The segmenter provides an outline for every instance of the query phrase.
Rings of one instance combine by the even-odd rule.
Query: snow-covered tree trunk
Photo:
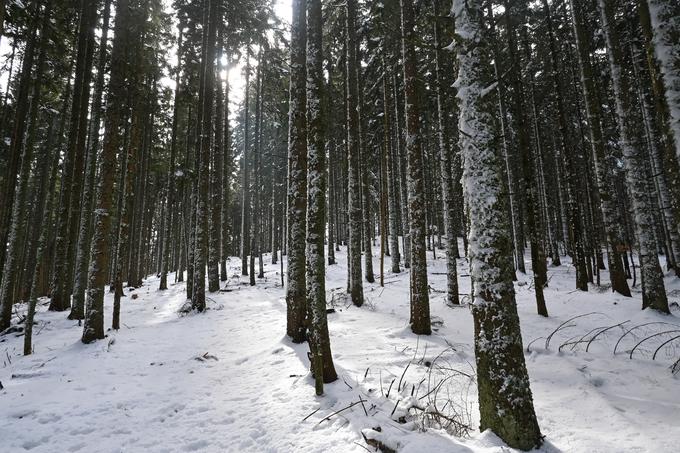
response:
[[[336,229],[337,225],[336,218],[336,201],[334,188],[336,183],[335,180],[335,172],[333,166],[335,150],[337,145],[334,139],[330,139],[328,142],[328,155],[329,161],[327,169],[328,183],[327,200],[328,198],[328,210],[327,214],[328,220],[328,265],[332,265],[336,264],[335,251],[335,246],[338,242],[337,241]],[[331,108],[330,101],[327,104],[327,115],[330,115]],[[329,98],[328,94],[326,97]]]
[[[12,204],[14,200],[14,192],[16,188],[16,177],[19,170],[21,151],[25,135],[26,118],[29,105],[28,99],[31,79],[30,75],[32,67],[37,37],[35,31],[38,20],[38,6],[36,3],[32,18],[30,22],[31,32],[24,48],[24,55],[20,65],[22,70],[19,76],[13,73],[16,50],[19,43],[13,42],[9,65],[8,77],[17,77],[18,86],[15,97],[14,119],[8,151],[8,156],[3,159],[3,164],[0,168],[0,192],[3,196],[0,200],[0,244],[7,244],[12,212]],[[6,120],[6,108],[8,100],[9,88],[3,98],[3,112],[0,122],[0,127],[4,133]],[[0,247],[0,281],[4,267],[6,247]],[[10,321],[3,318],[0,322],[3,326]]]
[[[582,0],[571,0],[570,8],[572,22],[578,55],[581,83],[585,104],[590,142],[595,170],[596,180],[605,232],[609,248],[608,259],[610,278],[613,290],[625,296],[631,295],[623,268],[621,256],[619,251],[624,242],[620,236],[619,219],[615,201],[612,196],[614,190],[611,179],[611,170],[608,166],[607,161],[608,154],[603,137],[602,127],[601,108],[596,94],[592,68],[590,62],[590,49],[584,27],[583,8]]]
[[[256,285],[255,274],[255,260],[257,256],[259,264],[258,278],[264,278],[263,268],[262,251],[263,243],[261,235],[262,227],[262,211],[261,207],[262,201],[261,190],[262,186],[261,179],[262,168],[261,164],[262,144],[262,105],[263,101],[262,92],[263,81],[262,80],[262,67],[264,63],[262,45],[260,45],[256,78],[255,119],[255,142],[253,152],[253,174],[254,184],[252,209],[254,214],[252,216],[250,232],[250,286]]]
[[[224,146],[221,113],[222,115],[222,95],[221,80],[219,76],[219,72],[215,66],[211,64],[211,69],[215,75],[214,90],[209,93],[213,95],[215,105],[214,134],[214,144],[211,148],[210,193],[210,216],[208,262],[208,290],[213,293],[219,290],[220,280],[219,269],[221,249],[221,230],[223,221],[222,217],[223,169]],[[221,46],[217,61],[221,66]]]
[[[680,259],[680,237],[675,220],[678,214],[674,201],[680,201],[672,196],[668,182],[672,177],[669,171],[664,171],[662,146],[663,146],[663,133],[652,106],[652,93],[645,89],[645,82],[651,80],[643,62],[645,58],[642,49],[633,43],[631,50],[637,95],[637,99],[640,106],[649,156],[649,162],[653,176],[655,190],[657,194],[660,215],[667,247],[667,264],[669,268],[674,268],[676,275],[680,277],[680,267],[677,263]]]
[[[390,139],[391,131],[390,119],[391,115],[390,90],[386,71],[386,67],[383,60],[382,64],[383,72],[383,120],[384,136],[385,158],[385,174],[387,190],[388,206],[389,228],[390,233],[389,240],[389,244],[391,263],[391,271],[394,273],[400,273],[400,254],[399,247],[398,226],[399,214],[397,204],[397,195],[395,187],[395,179],[393,157],[393,152]]]
[[[43,12],[43,16],[41,21],[39,46],[41,49],[37,64],[36,81],[33,87],[31,106],[29,115],[32,119],[28,129],[27,139],[22,151],[20,168],[12,206],[12,215],[9,232],[6,255],[0,288],[0,332],[10,326],[12,308],[14,301],[15,285],[21,270],[22,242],[19,237],[25,234],[26,228],[26,202],[28,191],[28,185],[32,166],[39,105],[42,92],[42,77],[46,68],[46,52],[47,38],[50,34],[49,25],[51,10],[51,6],[47,5]]]
[[[543,316],[548,316],[544,295],[544,288],[547,284],[547,269],[545,251],[543,244],[543,225],[540,216],[536,166],[530,137],[531,129],[527,119],[521,70],[522,62],[519,53],[515,23],[522,22],[525,18],[526,11],[524,3],[512,4],[505,0],[506,38],[510,61],[508,71],[508,76],[512,89],[512,108],[511,122],[516,138],[518,151],[522,170],[520,174],[523,180],[519,183],[520,199],[524,198],[524,210],[526,222],[526,233],[529,239],[536,304],[538,313]]]
[[[455,229],[455,205],[454,198],[452,150],[450,141],[447,133],[442,91],[443,69],[441,63],[442,54],[440,38],[440,28],[438,20],[439,0],[433,0],[433,7],[435,16],[433,31],[435,51],[435,87],[437,102],[437,136],[439,144],[440,180],[442,195],[442,203],[446,241],[447,273],[447,303],[451,305],[459,305],[457,274],[457,237]]]
[[[419,104],[417,89],[417,67],[414,45],[415,35],[414,28],[413,5],[411,0],[401,0],[401,26],[406,128],[406,153],[408,157],[408,208],[410,215],[410,235],[411,251],[410,274],[411,328],[414,333],[427,335],[431,334],[428,279],[427,274],[426,249],[425,239],[426,229],[425,196],[423,158],[420,135]]]
[[[326,210],[326,163],[324,141],[324,116],[322,110],[322,92],[324,84],[322,68],[322,11],[321,0],[307,0],[308,14],[306,61],[307,76],[306,115],[308,136],[307,141],[307,218],[306,241],[306,292],[308,304],[309,330],[308,339],[311,353],[312,369],[316,384],[316,394],[320,396],[323,392],[323,384],[335,381],[337,376],[332,359],[326,310],[325,269],[324,246]]]
[[[218,6],[219,0],[204,0],[204,7],[208,10],[204,17],[207,21],[206,28],[205,47],[201,67],[204,81],[201,94],[199,98],[199,105],[202,110],[202,117],[200,123],[200,135],[197,174],[198,179],[197,192],[194,256],[194,271],[192,301],[192,308],[200,312],[205,310],[205,277],[208,258],[209,217],[210,160],[213,143],[213,107],[215,76],[215,61],[216,31],[220,15]]]
[[[631,86],[629,77],[623,64],[623,55],[620,38],[613,25],[614,7],[612,0],[598,0],[602,29],[604,33],[616,107],[616,118],[621,140],[627,189],[630,195],[639,250],[643,295],[643,309],[649,307],[665,313],[670,313],[663,278],[663,273],[660,266],[656,249],[655,226],[651,202],[647,191],[648,177],[643,150],[644,145],[640,136],[631,101]]]
[[[130,4],[129,0],[117,0],[114,36],[111,58],[111,71],[109,80],[103,144],[101,155],[96,207],[88,277],[88,284],[85,315],[82,338],[82,343],[89,343],[104,338],[104,295],[105,285],[109,279],[109,262],[110,252],[112,201],[118,149],[123,140],[123,134],[121,126],[127,96],[125,82],[127,67],[125,53],[130,41],[135,38],[135,31],[129,29]]]
[[[372,200],[371,191],[371,186],[368,180],[368,158],[363,137],[360,146],[362,156],[361,163],[361,182],[362,208],[363,221],[362,222],[363,230],[362,240],[363,238],[364,260],[364,275],[367,282],[373,283],[375,280],[372,257],[372,239],[373,233],[371,201]],[[360,107],[360,125],[363,121],[361,118],[363,114]],[[360,135],[365,135],[363,124],[362,131]]]
[[[221,216],[222,220],[221,231],[221,248],[220,281],[226,281],[228,277],[227,272],[227,261],[230,251],[230,227],[229,210],[231,202],[231,192],[230,188],[231,180],[231,174],[233,166],[231,148],[231,142],[229,122],[229,83],[226,79],[224,87],[224,98],[216,101],[216,111],[223,112],[217,115],[218,121],[223,120],[224,141],[223,172],[222,179]],[[225,43],[221,40],[220,44],[223,48]]]
[[[123,195],[122,200],[123,204],[118,226],[116,250],[116,257],[114,271],[114,300],[112,316],[112,329],[117,330],[120,326],[120,305],[123,294],[123,276],[129,256],[130,229],[133,213],[135,196],[140,194],[135,190],[135,178],[137,171],[137,160],[142,151],[143,119],[144,114],[140,92],[135,88],[140,82],[137,77],[130,78],[134,83],[131,89],[134,94],[131,98],[137,101],[133,103],[132,111],[130,139],[127,146],[123,169],[124,174],[122,191]]]
[[[86,180],[85,166],[87,157],[88,125],[88,109],[90,102],[92,71],[94,58],[95,40],[94,29],[96,22],[98,2],[87,8],[87,28],[85,65],[83,69],[85,73],[80,101],[80,113],[74,160],[70,201],[69,218],[65,274],[66,278],[63,291],[69,302],[69,307],[73,307],[70,301],[73,290],[76,265],[77,249],[81,247],[89,248],[88,244],[78,242],[81,218],[83,209],[82,196]],[[84,254],[89,254],[89,250],[85,250]]]
[[[251,212],[250,173],[250,113],[249,109],[250,105],[250,56],[251,52],[250,45],[247,45],[246,54],[245,83],[244,115],[243,150],[241,161],[241,175],[242,173],[241,186],[242,195],[241,204],[241,221],[240,242],[241,266],[242,275],[248,276],[248,268],[249,234]]]
[[[372,240],[373,232],[371,218],[372,220],[371,188],[368,178],[369,166],[370,158],[367,152],[366,125],[364,98],[364,87],[361,64],[357,64],[357,78],[358,102],[357,106],[358,116],[359,136],[360,174],[361,185],[360,189],[362,204],[362,233],[364,256],[364,276],[367,282],[372,283],[375,281],[372,258]],[[361,49],[359,43],[357,42],[356,58],[359,63],[361,60]]]
[[[573,152],[574,147],[571,146],[572,134],[565,106],[564,90],[560,81],[555,32],[550,6],[547,0],[542,0],[543,8],[545,12],[548,35],[548,41],[550,49],[551,75],[557,107],[558,125],[558,138],[556,158],[557,182],[559,186],[561,179],[560,174],[560,166],[564,164],[567,190],[558,190],[561,206],[562,232],[565,236],[565,242],[571,246],[572,252],[572,259],[576,272],[576,288],[583,291],[588,291],[588,279],[585,256],[584,243],[584,233],[582,225],[582,218],[579,200],[579,177],[576,166],[577,162],[577,157]]]
[[[69,276],[71,274],[73,245],[77,236],[73,230],[77,230],[79,215],[77,209],[80,202],[80,193],[78,181],[82,179],[83,158],[85,143],[91,72],[93,49],[88,47],[90,25],[95,17],[95,5],[84,1],[80,13],[78,37],[78,55],[76,63],[74,85],[67,148],[64,158],[61,185],[61,192],[58,213],[58,232],[56,238],[53,271],[52,296],[49,309],[53,311],[63,311],[70,308],[71,282]]]
[[[290,91],[289,114],[288,159],[287,221],[288,225],[288,259],[286,297],[287,307],[287,335],[297,344],[306,340],[306,289],[305,248],[307,197],[307,135],[305,114],[306,110],[306,0],[294,0],[291,29],[290,56]]]
[[[406,178],[408,162],[408,157],[405,152],[403,136],[402,118],[400,106],[403,106],[402,99],[399,95],[397,74],[399,70],[395,67],[392,77],[393,97],[394,101],[395,119],[395,125],[394,129],[396,137],[395,142],[396,147],[395,154],[396,177],[399,182],[397,185],[400,199],[403,252],[403,263],[405,268],[409,268],[411,259],[410,222],[410,217],[408,201],[407,182]]]
[[[492,74],[488,45],[483,35],[482,14],[482,0],[454,0],[453,9],[458,45],[459,74],[456,83],[459,101],[459,141],[464,163],[463,186],[469,210],[470,233],[469,238],[470,271],[474,290],[472,308],[475,330],[475,345],[480,413],[480,430],[491,429],[511,447],[527,450],[537,447],[543,442],[535,415],[525,362],[512,278],[512,252],[501,180],[501,164],[494,131],[494,108]]]
[[[23,351],[24,355],[30,355],[32,352],[32,333],[37,302],[39,295],[39,284],[40,270],[44,255],[48,247],[48,241],[50,229],[48,223],[44,220],[49,220],[49,216],[39,216],[36,223],[32,226],[40,231],[36,251],[30,282],[30,292],[24,330],[24,344]],[[53,184],[56,178],[56,170],[59,158],[59,153],[49,147],[45,147],[41,156],[42,163],[39,178],[40,176],[41,184],[39,194],[43,204],[39,212],[51,213],[53,205],[54,197]],[[67,88],[65,99],[69,96],[69,88]],[[48,133],[48,138],[52,133],[51,129]],[[54,127],[56,121],[49,127]]]
[[[106,0],[104,6],[97,67],[97,78],[95,84],[95,91],[92,106],[92,117],[90,125],[86,171],[86,183],[83,191],[82,200],[83,210],[80,221],[72,305],[69,319],[76,319],[80,320],[84,318],[85,293],[87,288],[87,268],[89,263],[92,231],[91,231],[93,204],[96,189],[95,182],[97,167],[97,158],[102,108],[102,102],[107,59],[107,45],[110,15],[110,8],[111,0]]]
[[[510,225],[516,269],[525,275],[526,271],[524,260],[524,241],[522,233],[522,224],[519,187],[517,182],[516,167],[514,162],[517,158],[512,135],[508,122],[508,112],[506,104],[507,91],[504,73],[500,67],[501,62],[500,45],[496,40],[495,19],[490,8],[489,12],[490,34],[493,38],[493,49],[495,77],[499,82],[496,86],[498,93],[498,115],[503,152],[505,171],[503,175],[504,183],[507,187],[509,205]]]
[[[669,124],[675,143],[677,157],[680,161],[680,4],[675,0],[647,0],[652,26],[654,31],[653,39],[655,54],[658,60],[663,78],[666,100],[670,117]]]
[[[168,288],[167,283],[167,275],[170,269],[172,228],[175,206],[174,200],[175,192],[175,181],[176,175],[175,162],[176,156],[180,98],[181,88],[181,58],[183,47],[183,24],[181,21],[178,30],[178,42],[177,63],[175,77],[175,86],[170,149],[170,158],[167,177],[166,201],[165,214],[165,230],[161,246],[161,266],[159,290],[164,290]]]
[[[667,180],[671,196],[671,204],[664,207],[667,211],[672,211],[673,216],[672,231],[676,233],[680,232],[680,167],[678,162],[673,128],[669,125],[671,121],[667,99],[663,73],[656,55],[654,34],[649,7],[647,0],[638,0],[638,13],[640,20],[640,28],[644,42],[647,65],[647,72],[651,83],[653,114],[652,122],[659,131],[657,135],[663,138],[660,150],[660,160],[663,164],[664,176]],[[675,270],[676,274],[680,276],[680,255]],[[680,15],[680,11],[676,14]]]
[[[361,197],[361,164],[359,136],[359,108],[357,58],[357,32],[356,28],[357,0],[346,0],[346,69],[347,129],[348,167],[348,206],[349,228],[348,260],[349,276],[349,289],[352,301],[357,306],[363,305],[364,300],[362,278],[361,253],[361,244],[363,219]]]
[[[127,287],[139,288],[142,284],[141,270],[143,258],[140,254],[143,246],[145,220],[150,200],[150,196],[146,189],[149,181],[149,169],[151,154],[151,139],[153,132],[153,123],[152,104],[147,97],[141,106],[143,114],[141,126],[143,134],[139,155],[139,170],[136,175],[133,201],[132,218],[129,234],[127,276]],[[155,81],[147,81],[143,88],[149,96],[153,96]]]

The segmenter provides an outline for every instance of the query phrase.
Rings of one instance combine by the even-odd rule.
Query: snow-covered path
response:
[[[401,453],[444,452],[508,452],[492,434],[472,431],[470,439],[453,438],[442,430],[420,431],[417,418],[402,424],[397,421],[412,393],[425,395],[431,377],[428,364],[441,354],[447,366],[467,374],[474,371],[471,316],[466,308],[452,309],[443,305],[445,259],[430,261],[431,302],[436,328],[433,336],[416,338],[408,328],[408,275],[387,275],[385,288],[365,283],[367,304],[359,310],[342,299],[346,270],[341,252],[338,265],[329,267],[327,290],[337,312],[329,315],[333,355],[341,380],[326,387],[326,396],[316,397],[307,370],[306,345],[292,345],[285,337],[285,310],[278,266],[267,266],[266,279],[253,288],[241,283],[235,259],[227,291],[209,295],[207,313],[178,316],[178,310],[185,301],[184,284],[172,285],[167,292],[157,292],[158,279],[152,277],[123,300],[122,329],[100,342],[83,346],[79,341],[81,328],[60,313],[39,312],[34,356],[20,357],[22,337],[11,335],[0,338],[4,367],[0,368],[0,435],[3,451],[68,452],[331,452],[365,452],[367,447],[360,431],[380,426],[382,439]],[[593,311],[602,313],[581,319],[555,337],[548,351],[540,340],[533,344],[527,358],[539,422],[548,439],[544,452],[671,452],[680,439],[676,429],[680,408],[680,384],[668,371],[667,362],[610,354],[618,335],[604,336],[586,354],[582,349],[557,351],[560,344],[593,328],[630,319],[635,323],[658,321],[679,323],[677,318],[639,312],[639,293],[631,300],[605,292],[573,293],[569,265],[551,269],[552,280],[546,293],[551,319],[536,316],[530,287],[521,280],[516,287],[525,344],[545,336],[570,317]],[[445,399],[457,403],[466,421],[475,429],[477,421],[475,381],[460,376],[447,380]],[[468,292],[465,263],[460,260],[461,293]],[[365,402],[324,420],[362,398]]]

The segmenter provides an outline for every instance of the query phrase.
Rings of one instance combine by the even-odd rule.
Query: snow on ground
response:
[[[253,288],[240,275],[237,259],[233,259],[227,291],[209,295],[209,310],[203,314],[177,315],[185,300],[183,284],[172,285],[166,292],[157,292],[158,278],[150,277],[140,289],[129,291],[122,304],[122,330],[110,333],[107,339],[87,346],[80,343],[81,328],[62,313],[47,313],[44,302],[37,317],[35,355],[21,357],[23,338],[12,333],[0,339],[0,354],[5,365],[0,369],[0,437],[5,452],[67,452],[357,452],[374,451],[362,434],[400,452],[512,452],[491,433],[478,433],[471,315],[467,308],[449,308],[444,304],[445,260],[441,249],[435,261],[429,252],[432,314],[437,330],[430,338],[411,335],[408,325],[408,273],[387,274],[385,287],[365,283],[366,305],[360,309],[350,305],[342,295],[346,282],[345,250],[337,255],[339,264],[328,268],[329,301],[337,311],[329,315],[333,356],[341,379],[326,387],[326,395],[316,398],[307,367],[307,345],[292,345],[285,337],[285,305],[278,265],[267,265],[266,278]],[[547,440],[544,452],[675,452],[680,439],[680,381],[668,370],[679,345],[663,348],[653,362],[650,358],[664,336],[644,342],[629,359],[630,349],[647,334],[680,328],[662,324],[649,324],[626,335],[613,356],[614,345],[626,328],[650,322],[679,324],[677,305],[672,317],[642,311],[639,288],[630,299],[593,286],[588,294],[573,291],[573,267],[549,268],[550,286],[545,296],[551,318],[536,316],[530,281],[522,275],[516,286],[525,347],[533,341],[526,356],[539,423]],[[436,423],[435,411],[473,428],[468,437],[454,437]],[[600,334],[585,353],[586,343],[559,346],[566,342],[592,338],[598,327],[610,326],[629,321]],[[466,262],[459,259],[461,294],[470,292]],[[668,276],[671,302],[680,300],[680,283]],[[552,337],[547,349],[545,338],[569,317],[596,312],[568,323]],[[107,319],[110,323],[111,297],[107,297]]]

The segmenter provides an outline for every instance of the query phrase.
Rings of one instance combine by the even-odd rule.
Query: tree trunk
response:
[[[470,234],[470,270],[474,291],[472,308],[475,330],[475,345],[480,416],[480,430],[490,429],[511,447],[527,450],[541,446],[542,438],[535,415],[525,362],[512,278],[511,244],[506,221],[506,210],[501,192],[500,159],[495,145],[493,112],[494,102],[491,94],[487,92],[492,76],[490,57],[483,34],[481,2],[455,0],[452,11],[455,16],[456,31],[460,40],[458,53],[459,73],[457,84],[460,103],[459,125],[460,135],[459,140],[464,162],[463,184],[469,210]]]
[[[361,260],[361,245],[363,217],[361,203],[361,169],[360,142],[359,108],[357,56],[357,0],[346,0],[346,63],[347,137],[348,159],[348,205],[349,227],[348,261],[349,275],[349,290],[353,304],[357,306],[362,306],[364,302]]]
[[[73,192],[79,187],[79,183],[82,178],[83,157],[85,142],[91,71],[93,49],[89,46],[90,42],[90,28],[93,24],[95,4],[86,0],[82,0],[80,10],[80,22],[78,36],[78,43],[74,85],[67,148],[64,159],[61,183],[61,193],[57,219],[58,229],[55,245],[54,270],[52,288],[52,295],[49,310],[54,311],[63,311],[70,308],[71,282],[69,278],[71,271],[71,255],[72,245],[75,240],[75,229],[78,222],[73,222],[79,218],[77,212],[71,212],[80,204],[80,199],[75,200],[81,191]]]
[[[89,263],[92,234],[92,223],[93,205],[96,187],[95,182],[97,167],[97,156],[99,144],[99,131],[101,122],[102,104],[104,85],[104,77],[107,60],[107,46],[111,0],[106,0],[104,5],[102,26],[99,47],[97,77],[95,84],[95,92],[92,105],[92,117],[90,125],[86,171],[86,182],[83,192],[81,203],[83,210],[80,221],[73,294],[73,300],[69,319],[76,319],[80,320],[84,319],[85,295],[87,287],[87,270]]]
[[[395,176],[394,153],[391,144],[390,137],[391,133],[390,116],[391,118],[390,88],[388,83],[387,68],[383,60],[382,64],[383,74],[383,120],[384,136],[385,160],[385,175],[387,184],[387,194],[388,202],[390,239],[389,243],[391,263],[391,271],[394,273],[400,273],[400,262],[401,258],[399,250],[399,239],[398,235],[399,211],[397,204],[396,174]]]
[[[40,55],[38,59],[36,77],[34,85],[29,116],[32,120],[27,133],[28,137],[21,153],[21,161],[17,184],[14,194],[14,200],[12,206],[12,215],[8,239],[6,256],[0,289],[0,332],[10,326],[12,308],[14,303],[14,291],[21,265],[20,258],[21,251],[19,247],[22,242],[19,235],[25,235],[26,225],[26,199],[33,158],[33,152],[39,107],[42,90],[42,78],[46,65],[46,50],[51,10],[51,4],[47,4],[43,12],[42,23],[40,29]]]
[[[15,103],[16,107],[14,118],[12,135],[8,153],[6,168],[4,172],[4,177],[2,191],[2,202],[0,202],[0,244],[4,244],[0,247],[0,270],[4,271],[6,247],[4,245],[8,243],[8,236],[13,212],[16,189],[17,176],[24,147],[26,125],[29,106],[29,94],[31,83],[31,76],[36,45],[38,38],[36,31],[39,24],[41,2],[35,2],[27,31],[28,38],[24,52]],[[4,313],[0,317],[0,331],[8,327],[10,320]],[[7,102],[5,101],[3,112],[7,107]],[[11,310],[11,306],[4,310]]]
[[[306,340],[306,314],[307,310],[306,295],[305,239],[307,200],[307,136],[305,112],[306,108],[306,14],[307,0],[293,0],[293,21],[291,27],[290,58],[290,87],[289,120],[287,214],[288,230],[288,259],[286,296],[287,310],[287,334],[294,343],[300,343]]]
[[[447,295],[446,300],[448,305],[459,305],[457,274],[457,236],[455,230],[455,212],[453,178],[452,150],[445,123],[444,103],[442,90],[443,78],[443,69],[441,65],[441,54],[440,29],[438,20],[439,6],[439,0],[433,0],[434,20],[433,28],[435,52],[435,87],[437,102],[437,130],[439,149],[440,171],[440,180],[442,196],[442,207],[446,239],[447,275]]]
[[[223,157],[224,153],[223,142],[222,104],[221,100],[222,96],[221,81],[217,69],[211,64],[210,69],[215,74],[214,91],[208,92],[214,96],[216,106],[215,111],[214,145],[211,149],[210,196],[210,207],[209,211],[210,219],[208,258],[208,291],[213,292],[219,291],[220,283],[219,269],[221,249],[222,201]],[[221,58],[222,54],[220,45],[217,62],[221,64]],[[220,36],[219,42],[223,41]]]
[[[206,23],[205,49],[201,68],[204,80],[202,93],[199,97],[199,104],[202,109],[202,117],[200,123],[200,139],[199,160],[197,170],[197,194],[194,255],[194,271],[192,299],[192,308],[200,313],[206,309],[205,294],[205,276],[208,257],[209,197],[210,160],[212,143],[213,107],[215,72],[215,62],[216,30],[219,19],[218,10],[218,0],[204,0]]]
[[[410,280],[411,329],[414,334],[431,335],[429,297],[427,271],[425,235],[426,235],[424,183],[424,166],[421,146],[419,116],[419,102],[417,90],[417,73],[416,58],[414,46],[415,35],[414,28],[413,5],[411,0],[401,0],[401,24],[406,127],[406,152],[408,160],[408,204],[410,215],[410,239],[411,247]]]
[[[337,377],[332,358],[328,328],[326,307],[324,244],[326,208],[326,164],[324,142],[324,116],[322,110],[322,93],[324,84],[322,68],[322,13],[321,0],[308,0],[307,61],[307,114],[306,118],[308,135],[307,146],[307,161],[308,165],[307,186],[306,275],[306,290],[308,303],[309,331],[309,343],[311,355],[312,371],[316,384],[316,394],[320,396],[323,392],[323,384],[335,381]]]
[[[172,241],[172,228],[175,206],[175,166],[177,142],[180,97],[181,89],[181,57],[183,49],[183,24],[180,22],[178,29],[178,41],[177,62],[175,78],[175,86],[170,148],[170,158],[167,177],[168,179],[166,193],[165,222],[165,230],[161,247],[161,270],[159,290],[164,290],[168,288],[167,283],[167,275],[169,271],[170,252],[170,248]]]
[[[130,5],[129,0],[118,0],[117,5],[111,61],[111,70],[106,107],[105,129],[101,156],[100,177],[98,186],[90,262],[85,316],[82,339],[83,344],[104,338],[104,288],[109,276],[108,270],[110,246],[112,198],[116,168],[117,153],[122,140],[121,125],[123,119],[126,96],[125,80],[128,69],[126,62],[126,54],[129,43],[135,40],[137,31],[129,28]]]
[[[623,53],[618,35],[613,25],[614,7],[611,0],[598,0],[603,32],[605,37],[616,107],[616,118],[620,136],[625,168],[625,175],[627,187],[631,199],[639,250],[643,296],[643,309],[649,307],[665,313],[670,313],[663,278],[663,274],[658,259],[651,203],[647,191],[648,178],[637,122],[634,117],[630,95],[630,82],[623,61]]]
[[[576,271],[576,288],[583,291],[588,291],[588,278],[585,260],[584,237],[581,222],[581,215],[578,202],[579,184],[576,168],[576,156],[570,154],[571,147],[569,142],[571,138],[571,133],[564,104],[564,95],[559,76],[559,70],[552,17],[547,0],[542,0],[547,24],[551,63],[551,73],[557,106],[559,141],[557,148],[558,164],[555,168],[559,170],[560,163],[564,163],[566,171],[567,189],[567,197],[565,209],[566,213],[566,229],[568,230],[572,248],[572,258]]]

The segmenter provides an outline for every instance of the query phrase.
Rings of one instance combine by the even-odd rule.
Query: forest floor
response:
[[[445,262],[443,250],[437,250],[438,260],[429,251],[432,316],[436,330],[431,337],[415,337],[408,328],[408,273],[386,274],[385,286],[365,283],[366,304],[360,309],[348,303],[343,291],[346,283],[346,257],[343,250],[336,265],[328,267],[328,301],[336,309],[329,317],[333,355],[340,379],[326,387],[326,395],[317,398],[308,372],[307,345],[294,345],[285,338],[285,304],[279,265],[271,265],[267,255],[265,278],[252,288],[240,274],[240,260],[234,258],[226,291],[210,295],[205,314],[177,314],[185,301],[184,283],[159,293],[157,277],[148,278],[140,289],[128,290],[122,306],[122,330],[108,332],[108,338],[90,345],[80,343],[81,328],[64,313],[46,313],[46,300],[41,301],[35,332],[35,355],[21,357],[23,336],[13,333],[0,338],[0,438],[3,452],[65,452],[332,452],[345,453],[373,451],[376,441],[401,453],[442,452],[512,452],[490,432],[479,433],[471,314],[467,307],[451,308],[444,304]],[[645,341],[628,357],[636,343],[657,332],[680,329],[680,282],[669,275],[667,282],[674,315],[664,316],[642,310],[639,286],[629,299],[593,285],[588,293],[573,291],[573,266],[549,267],[549,287],[545,292],[550,318],[536,316],[532,285],[521,273],[516,288],[527,362],[539,423],[546,440],[544,452],[672,452],[680,443],[680,379],[668,368],[680,354],[678,341],[660,349],[654,361],[653,351],[670,336],[662,335]],[[459,262],[460,293],[469,293],[468,265],[462,258]],[[545,343],[548,336],[571,317],[593,313],[568,322]],[[586,353],[586,342],[606,327],[623,323],[597,335]],[[111,295],[106,296],[106,321],[110,323]],[[614,346],[626,330],[641,325],[621,340],[615,355]]]

